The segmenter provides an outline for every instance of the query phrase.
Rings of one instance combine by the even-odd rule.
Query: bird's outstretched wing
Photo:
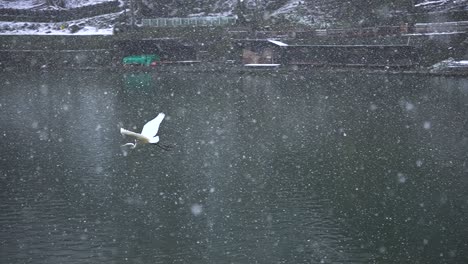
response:
[[[158,133],[159,127],[165,116],[165,114],[163,113],[159,113],[157,117],[150,121],[146,123],[143,127],[141,134],[144,136],[149,138],[153,138]]]

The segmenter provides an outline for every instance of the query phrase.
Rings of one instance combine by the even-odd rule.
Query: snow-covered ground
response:
[[[21,9],[28,9],[35,8],[39,6],[43,5],[43,1],[33,0],[13,1],[0,0],[0,8],[4,8]]]
[[[0,22],[0,35],[109,35],[113,34],[113,27],[118,16],[122,15],[122,12],[118,12],[94,17],[64,22],[50,23],[20,22]],[[80,29],[75,32],[73,31],[76,29]]]
[[[109,35],[113,33],[113,27],[118,16],[120,16],[122,12],[107,14],[99,16],[63,22],[49,23],[25,22],[4,22],[0,21],[0,35],[71,35]],[[42,10],[51,8],[46,5],[46,0],[0,0],[0,8],[25,9]],[[112,1],[110,0],[64,0],[65,8],[68,9],[82,6],[99,4],[100,3]]]
[[[46,0],[0,0],[0,8],[24,9],[47,9],[47,6],[45,4]],[[64,0],[65,8],[73,8],[88,5],[92,5],[104,2],[107,2],[111,0]]]

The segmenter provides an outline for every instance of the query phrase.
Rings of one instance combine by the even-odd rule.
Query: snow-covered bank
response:
[[[37,10],[46,9],[54,9],[56,8],[46,5],[46,0],[18,0],[16,1],[12,0],[6,1],[8,0],[0,0],[0,8],[23,9],[33,9]],[[74,8],[89,5],[93,5],[111,1],[112,0],[67,0],[62,2],[65,4],[64,8]]]
[[[115,10],[108,10],[115,12],[102,15],[94,13],[95,16],[78,19],[80,17],[74,16],[74,21],[72,16],[67,16],[71,20],[60,22],[53,21],[62,21],[62,19],[58,20],[48,19],[42,20],[26,19],[23,17],[18,21],[10,21],[15,19],[10,19],[11,13],[6,13],[8,18],[4,21],[0,21],[0,35],[91,35],[109,35],[113,33],[114,26],[123,12]],[[101,3],[114,3],[116,0],[70,0],[52,1],[52,3],[59,3],[61,6],[48,5],[46,0],[0,0],[0,8],[18,10],[24,13],[25,10],[30,10],[33,12],[42,12],[38,10],[48,10],[55,9],[62,10],[54,12],[78,12],[79,8],[89,6],[102,7]]]
[[[113,34],[113,28],[116,21],[122,14],[122,12],[118,12],[116,13],[108,14],[94,17],[70,21],[66,22],[50,23],[8,22],[0,22],[0,35],[109,35]]]
[[[110,28],[99,28],[91,26],[82,26],[77,32],[71,33],[74,31],[67,27],[63,27],[59,24],[41,23],[32,23],[32,24],[21,22],[0,22],[0,29],[1,27],[0,35],[111,35],[114,29]]]

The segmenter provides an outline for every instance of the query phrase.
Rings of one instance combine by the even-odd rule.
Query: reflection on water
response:
[[[124,87],[126,91],[136,90],[140,90],[151,89],[154,83],[153,77],[150,73],[144,72],[129,72],[123,74],[123,78],[125,83]]]
[[[330,74],[252,75],[141,73],[121,75],[116,73],[61,72],[24,74],[3,73],[0,102],[2,131],[0,230],[0,257],[8,263],[77,263],[98,261],[102,263],[358,263],[376,262],[395,263],[463,262],[467,259],[467,167],[468,92],[466,80],[461,79],[353,74]],[[160,129],[161,142],[177,145],[169,153],[153,146],[142,146],[125,155],[119,146],[127,141],[119,134],[119,127],[137,130],[160,111],[168,115]]]

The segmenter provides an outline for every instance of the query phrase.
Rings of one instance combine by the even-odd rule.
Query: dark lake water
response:
[[[26,73],[12,72],[1,73],[0,106],[1,169],[0,180],[0,258],[2,263],[468,263],[468,80],[464,79],[403,75],[382,75],[353,72],[345,73],[238,74],[234,73],[145,73],[129,74],[106,72],[55,71]],[[133,151],[120,146],[131,140],[119,134],[120,127],[139,132],[144,124],[160,112],[167,114],[160,128],[161,143],[174,145],[171,152],[150,145],[140,146]]]

